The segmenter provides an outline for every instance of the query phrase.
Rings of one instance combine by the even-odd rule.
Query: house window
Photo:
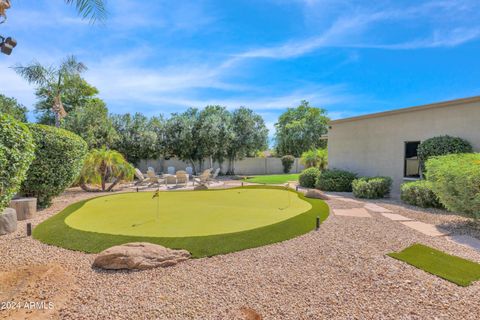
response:
[[[421,141],[415,141],[413,142],[405,142],[405,146],[404,167],[404,177],[409,178],[420,178],[420,165],[417,152],[417,149]]]

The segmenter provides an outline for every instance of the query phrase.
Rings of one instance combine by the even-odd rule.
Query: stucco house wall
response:
[[[475,151],[480,152],[480,97],[474,97],[402,109],[362,116],[331,121],[328,136],[329,167],[343,169],[355,172],[360,175],[371,176],[381,175],[393,177],[392,196],[398,196],[401,184],[405,181],[404,172],[405,142],[414,141],[423,141],[434,136],[447,135],[462,137],[470,142],[473,146]]]

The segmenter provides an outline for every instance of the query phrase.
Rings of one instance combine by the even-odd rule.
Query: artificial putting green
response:
[[[144,192],[119,194],[97,198],[88,202],[65,219],[66,224],[72,228],[79,230],[117,235],[160,237],[181,237],[204,236],[237,232],[258,228],[282,221],[309,210],[312,206],[291,191],[279,189],[229,189],[219,192],[202,191],[190,192],[160,192],[158,197],[152,198],[153,192]]]
[[[300,193],[280,187],[264,186],[249,186],[223,190],[162,192],[159,199],[159,217],[158,223],[150,220],[156,220],[156,199],[152,199],[152,192],[118,194],[81,201],[71,205],[56,215],[39,224],[33,231],[34,238],[48,244],[70,249],[92,253],[96,253],[115,245],[131,242],[148,242],[163,245],[170,248],[185,249],[191,252],[193,257],[200,257],[217,255],[265,245],[293,238],[314,229],[317,215],[322,222],[328,217],[329,208],[322,200],[306,198]],[[116,209],[103,212],[99,209],[106,206]],[[140,198],[135,201],[127,201],[129,196]],[[97,208],[89,213],[88,208]]]
[[[455,256],[447,254],[443,252],[421,244],[415,244],[397,253],[388,253],[389,256],[407,263],[420,269],[461,286],[469,286],[471,283],[480,279],[480,264]]]

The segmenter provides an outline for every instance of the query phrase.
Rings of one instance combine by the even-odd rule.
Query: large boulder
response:
[[[0,235],[3,235],[14,232],[17,230],[17,215],[15,210],[11,208],[8,208],[4,209],[3,214],[0,210]]]
[[[326,200],[328,200],[330,199],[327,195],[320,191],[315,189],[310,189],[305,193],[305,197],[310,198]]]
[[[104,269],[115,270],[123,269],[134,270],[143,270],[161,267],[168,267],[189,259],[191,255],[187,250],[174,250],[155,244],[139,242],[140,243],[129,243],[112,247],[105,250],[98,255],[92,266]]]

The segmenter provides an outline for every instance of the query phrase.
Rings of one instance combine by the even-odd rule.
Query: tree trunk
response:
[[[195,160],[190,159],[189,161],[192,167],[193,173],[195,175],[197,174],[196,167],[194,161]]]
[[[83,190],[87,192],[99,192],[102,190],[90,188],[89,186],[83,183],[80,186],[82,189]]]
[[[108,187],[106,191],[108,192],[112,191],[115,186],[116,186],[119,181],[118,179],[114,179],[114,180],[110,186]]]
[[[56,112],[54,112],[55,116],[55,127],[58,128],[60,127],[60,115]]]

